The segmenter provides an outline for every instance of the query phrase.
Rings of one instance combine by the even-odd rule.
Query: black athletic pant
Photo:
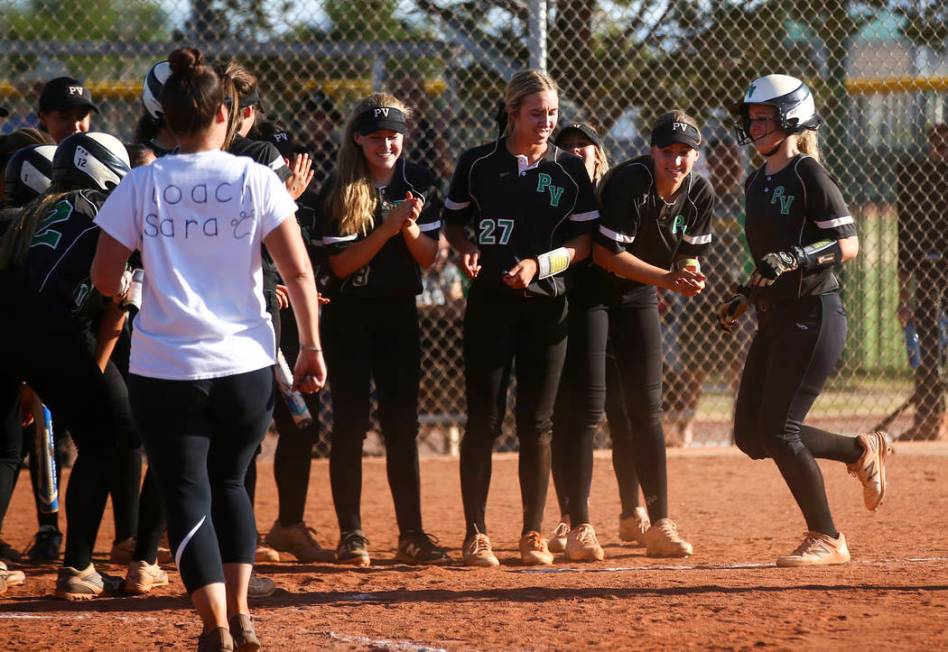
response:
[[[303,396],[313,418],[313,423],[305,428],[299,428],[293,420],[283,398],[279,395],[275,401],[274,420],[279,437],[274,456],[274,473],[277,489],[279,506],[278,521],[283,527],[303,522],[314,447],[319,438],[319,417],[320,401],[319,394],[303,394]],[[297,324],[291,311],[281,316],[281,345],[288,363],[292,366],[299,354],[299,338]]]
[[[624,449],[621,443],[617,447],[616,442],[628,443],[632,441],[632,431],[625,405],[623,385],[616,358],[612,336],[607,340],[605,364],[606,389],[605,410],[612,440],[612,463],[617,482],[622,510],[620,517],[630,516],[639,505],[639,479],[635,464],[635,456],[633,451]]]
[[[1,326],[3,347],[0,357],[4,362],[0,371],[1,406],[7,406],[19,392],[21,381],[27,381],[56,416],[59,427],[68,428],[76,444],[78,455],[72,470],[64,501],[68,528],[64,564],[81,570],[88,566],[108,495],[118,439],[117,408],[114,395],[108,388],[106,379],[95,363],[89,344],[92,334],[76,327],[66,315],[59,319],[9,319]],[[38,314],[37,310],[26,314]]]
[[[655,288],[648,285],[620,304],[615,304],[609,307],[610,332],[614,348],[628,422],[630,428],[628,433],[613,431],[614,458],[626,462],[633,459],[643,491],[650,520],[655,522],[668,516],[666,455],[662,419],[662,397],[663,359],[661,331]],[[634,490],[620,477],[620,488],[624,487],[627,494]]]
[[[420,380],[420,335],[415,297],[370,300],[339,296],[323,307],[321,324],[333,406],[333,427],[330,460],[330,475],[333,498],[341,533],[361,529],[360,505],[361,501],[363,443],[370,424],[370,380],[374,379],[378,397],[379,419],[386,450],[386,467],[400,535],[420,531],[422,527],[420,500],[420,477],[417,442],[418,426],[418,387]]]
[[[915,423],[925,435],[935,437],[939,431],[940,423],[945,411],[945,385],[941,370],[946,358],[946,349],[941,345],[940,324],[941,318],[947,308],[945,284],[948,275],[934,269],[934,265],[926,265],[923,269],[932,268],[928,274],[915,274],[918,278],[914,311],[914,319],[919,345],[921,362],[915,371]]]
[[[588,503],[592,478],[594,438],[602,420],[605,406],[606,386],[605,363],[609,324],[606,307],[600,303],[589,304],[579,293],[572,293],[569,298],[567,351],[553,415],[552,462],[553,480],[562,514],[569,514],[572,528],[590,521]]]
[[[474,287],[468,299],[464,325],[464,352],[468,421],[460,452],[461,487],[465,514],[467,537],[477,532],[486,533],[485,510],[490,485],[492,448],[501,431],[507,405],[507,392],[511,371],[516,363],[517,389],[515,418],[519,443],[519,474],[524,515],[523,532],[540,531],[549,480],[551,461],[552,416],[567,346],[567,298],[518,297],[506,292],[483,290]]]
[[[112,485],[110,491],[113,507],[113,515],[115,527],[115,541],[119,542],[136,535],[138,527],[140,508],[140,489],[142,481],[142,442],[133,418],[127,392],[128,363],[130,351],[130,321],[133,315],[129,315],[110,358],[110,365],[113,369],[106,368],[106,376],[110,386],[120,397],[119,425],[120,429],[115,468],[112,474]]]
[[[2,526],[20,468],[22,443],[20,399],[21,383],[13,378],[5,375],[5,379],[0,387],[0,534],[2,534]]]
[[[821,472],[814,458],[826,458],[848,463],[857,461],[862,451],[856,438],[837,435],[803,425],[803,421],[835,366],[844,346],[847,332],[846,313],[838,293],[806,297],[766,310],[758,309],[758,328],[746,360],[735,410],[735,439],[738,447],[752,459],[773,458],[804,515],[809,530],[835,536],[837,532],[830,512]]]
[[[255,371],[214,379],[187,381],[164,380],[132,375],[130,381],[132,405],[167,512],[169,538],[177,565],[188,593],[207,585],[224,581],[222,563],[253,563],[255,559],[256,529],[252,507],[244,485],[247,468],[270,423],[274,397],[273,367],[266,367]]]

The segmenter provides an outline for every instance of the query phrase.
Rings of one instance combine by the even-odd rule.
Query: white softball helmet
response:
[[[742,100],[732,107],[732,111],[741,118],[736,128],[739,144],[744,145],[753,142],[748,133],[748,105],[759,104],[775,107],[777,112],[776,118],[779,128],[788,133],[800,133],[806,130],[816,130],[820,127],[822,120],[817,114],[813,94],[805,83],[794,77],[778,74],[772,74],[755,79],[749,86]]]
[[[160,101],[161,97],[161,93],[164,85],[171,74],[170,64],[165,60],[154,65],[149,71],[146,76],[143,84],[141,101],[144,107],[151,117],[156,120],[160,120],[163,114]]]

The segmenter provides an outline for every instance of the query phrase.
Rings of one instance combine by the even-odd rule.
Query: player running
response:
[[[745,233],[756,267],[748,285],[720,308],[720,324],[729,330],[748,302],[756,308],[758,328],[746,359],[736,405],[734,430],[737,446],[752,459],[773,458],[805,518],[807,531],[801,544],[792,553],[776,558],[777,566],[802,566],[846,563],[851,559],[844,535],[835,528],[817,458],[846,462],[850,473],[863,482],[865,507],[875,511],[886,495],[886,462],[892,451],[885,433],[877,432],[848,437],[824,431],[802,423],[843,351],[848,323],[833,268],[856,257],[859,247],[853,218],[834,179],[818,161],[816,131],[821,123],[810,88],[800,80],[784,75],[769,75],[754,80],[734,110],[740,120],[738,133],[741,144],[751,143],[766,162],[745,181],[746,211]]]
[[[705,178],[692,173],[703,140],[695,120],[679,110],[660,115],[652,129],[650,154],[626,161],[612,169],[601,185],[602,222],[596,235],[593,255],[595,263],[607,273],[602,278],[609,323],[632,440],[614,436],[615,456],[623,458],[633,457],[644,495],[651,525],[642,537],[649,557],[684,557],[692,554],[692,545],[680,537],[676,523],[668,517],[667,469],[662,413],[663,353],[656,287],[693,297],[704,289],[704,276],[700,273],[698,259],[712,242],[711,222],[715,201],[713,189]]]
[[[517,387],[516,420],[520,452],[520,485],[525,516],[518,550],[523,564],[552,564],[553,556],[540,532],[550,473],[552,414],[567,344],[566,290],[563,271],[589,255],[590,236],[599,216],[592,184],[581,159],[549,143],[558,115],[558,90],[552,78],[537,69],[515,73],[507,85],[504,110],[507,121],[503,135],[495,141],[463,152],[458,162],[445,203],[446,237],[462,257],[462,270],[473,280],[464,321],[464,351],[468,422],[460,453],[461,484],[466,523],[463,562],[472,566],[498,566],[487,532],[485,513],[491,475],[491,450],[502,429],[510,372],[516,361]],[[475,239],[469,240],[465,229],[472,227]]]

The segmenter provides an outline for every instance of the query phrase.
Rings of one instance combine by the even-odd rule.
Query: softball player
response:
[[[123,144],[110,135],[77,133],[62,141],[53,159],[51,191],[24,209],[16,228],[16,246],[9,250],[3,276],[17,289],[5,292],[15,304],[3,312],[6,348],[2,385],[5,396],[18,392],[18,381],[27,380],[71,433],[79,451],[66,494],[67,537],[64,564],[57,577],[56,595],[73,601],[90,598],[117,587],[97,573],[90,558],[108,494],[118,438],[135,427],[127,423],[122,406],[123,381],[114,365],[99,366],[96,346],[107,350],[92,332],[92,320],[100,308],[99,297],[92,289],[88,273],[99,233],[92,221],[107,194],[130,169]],[[118,307],[113,303],[104,308],[107,314],[118,315]]]
[[[595,561],[603,559],[604,554],[590,522],[588,503],[593,464],[593,439],[602,419],[606,391],[605,362],[608,322],[596,281],[596,276],[587,261],[571,267],[567,274],[568,300],[568,341],[566,357],[553,414],[552,473],[562,518],[548,541],[550,552],[564,552],[570,561]],[[573,123],[561,129],[554,142],[556,146],[581,158],[591,181],[596,186],[608,169],[608,161],[598,134],[592,126],[584,123]]]
[[[0,212],[0,235],[4,234],[6,228],[19,220],[23,206],[46,192],[50,185],[52,174],[52,163],[56,147],[51,144],[34,144],[7,152],[7,146],[19,147],[25,135],[31,143],[33,134],[24,134],[22,130],[12,137],[17,142],[9,143],[10,136],[0,138],[0,158],[5,166],[4,182],[0,194],[0,201],[4,207]],[[0,411],[1,418],[0,423],[0,531],[21,466],[23,454],[36,448],[23,444],[24,433],[29,442],[33,441],[33,429],[22,427],[20,391],[7,393],[7,400]],[[0,539],[0,562],[19,560],[20,554],[11,546]],[[39,475],[38,471],[31,474],[35,495],[41,495],[36,485]],[[0,249],[14,238],[12,234],[0,242]],[[34,455],[30,455],[31,467],[37,467]],[[6,575],[6,584],[12,587],[11,577]],[[41,132],[32,130],[37,136],[46,136]],[[58,535],[54,514],[53,528]],[[0,578],[6,574],[0,566]],[[56,558],[60,546],[56,542]],[[48,516],[40,513],[40,518]]]
[[[510,371],[516,360],[517,386],[516,420],[520,451],[520,483],[525,517],[519,547],[523,564],[551,564],[553,557],[540,533],[551,464],[550,445],[553,407],[566,352],[567,324],[564,270],[589,255],[590,233],[599,217],[593,189],[582,160],[547,142],[558,120],[558,92],[554,81],[542,71],[528,70],[512,76],[505,93],[506,130],[502,138],[462,153],[454,172],[444,210],[448,240],[462,256],[462,270],[473,279],[465,314],[464,351],[468,422],[460,453],[461,484],[466,524],[463,563],[474,566],[498,566],[487,533],[485,511],[490,482],[492,446],[502,429]],[[465,228],[472,227],[475,240],[469,240]]]
[[[711,218],[716,200],[709,181],[691,172],[703,140],[694,119],[677,110],[660,116],[651,133],[651,154],[630,160],[614,168],[601,185],[602,222],[596,235],[593,257],[597,265],[611,274],[603,276],[610,327],[632,438],[613,438],[616,456],[634,456],[651,524],[643,537],[647,556],[680,557],[692,555],[692,545],[680,537],[675,523],[668,518],[665,440],[662,425],[662,348],[656,286],[691,297],[703,290],[704,282],[697,259],[711,243]]]
[[[835,528],[816,457],[846,462],[851,473],[863,483],[866,508],[875,510],[886,494],[886,463],[891,450],[886,436],[880,432],[845,437],[802,424],[842,352],[847,332],[847,320],[833,268],[857,256],[858,242],[854,221],[834,180],[817,160],[816,131],[820,124],[811,90],[800,80],[784,75],[770,75],[754,80],[735,109],[740,118],[739,137],[741,144],[751,143],[767,162],[745,181],[746,211],[745,233],[756,267],[748,288],[721,306],[721,327],[733,328],[734,318],[749,301],[756,309],[758,328],[745,362],[735,413],[735,442],[752,459],[773,458],[804,516],[808,531],[795,552],[777,558],[777,566],[802,566],[847,563],[850,558],[844,535]]]
[[[300,323],[303,346],[294,371],[300,391],[316,391],[326,381],[317,328],[316,293],[309,262],[293,214],[297,207],[272,170],[219,150],[227,137],[230,107],[238,106],[231,82],[204,64],[201,52],[188,48],[174,51],[168,58],[172,72],[161,95],[164,115],[180,146],[179,153],[134,170],[101,209],[96,222],[107,233],[100,240],[92,270],[95,286],[109,296],[117,291],[127,258],[137,248],[147,269],[132,343],[130,386],[133,408],[167,509],[169,536],[182,579],[204,624],[199,650],[258,649],[260,645],[250,620],[247,593],[256,540],[256,526],[244,481],[250,460],[270,424],[274,392],[275,335],[262,296],[261,245],[264,241],[282,271]]]
[[[422,291],[420,267],[429,267],[435,259],[441,224],[436,180],[428,170],[405,160],[401,155],[410,109],[389,94],[376,93],[358,102],[347,123],[335,170],[320,195],[317,222],[333,277],[329,302],[323,309],[323,328],[332,383],[333,426],[329,476],[341,534],[336,554],[338,563],[365,566],[371,562],[360,516],[363,441],[369,427],[370,379],[374,378],[378,395],[379,417],[386,448],[386,463],[399,531],[399,543],[396,559],[408,563],[436,563],[446,560],[446,552],[422,529],[418,451],[418,387],[420,380],[420,336],[415,296]]]

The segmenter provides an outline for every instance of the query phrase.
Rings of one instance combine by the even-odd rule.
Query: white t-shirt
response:
[[[133,169],[110,195],[95,219],[95,224],[127,248],[140,250],[145,271],[141,310],[135,319],[129,372],[146,377],[177,380],[216,378],[257,370],[275,363],[274,329],[265,307],[262,289],[261,241],[298,208],[272,169],[219,150],[162,157],[149,165]]]

